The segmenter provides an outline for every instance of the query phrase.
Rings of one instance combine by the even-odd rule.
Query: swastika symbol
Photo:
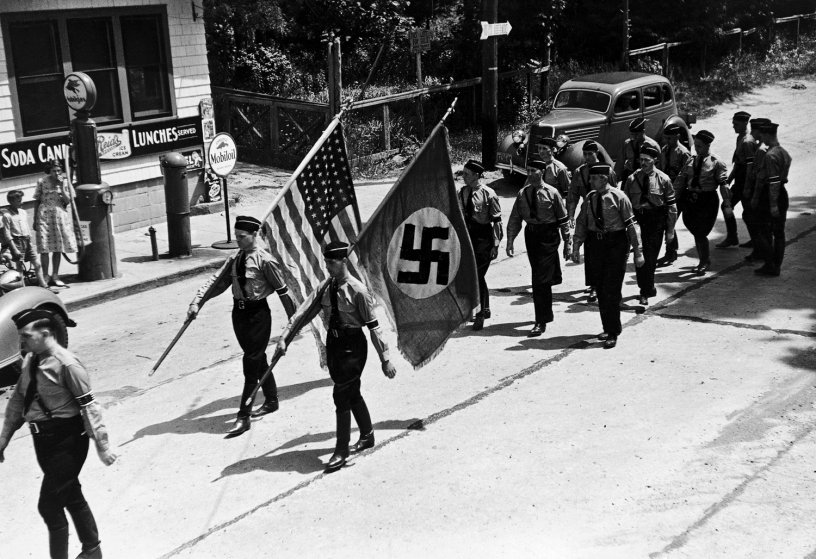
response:
[[[404,261],[419,262],[419,270],[415,272],[400,270],[397,276],[397,281],[401,283],[420,284],[427,284],[430,277],[431,264],[437,262],[436,285],[447,285],[449,280],[449,271],[450,257],[449,253],[432,249],[434,239],[447,240],[449,236],[449,227],[423,227],[422,231],[420,249],[413,249],[416,230],[415,224],[405,223],[400,253],[400,259]]]

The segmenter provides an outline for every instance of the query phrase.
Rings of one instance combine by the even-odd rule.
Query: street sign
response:
[[[485,21],[481,21],[482,32],[479,40],[484,40],[492,36],[508,35],[512,28],[511,24],[508,22],[491,24]]]
[[[430,50],[431,31],[428,29],[417,28],[409,31],[410,49],[411,52],[417,54]]]
[[[220,177],[226,177],[233,169],[237,161],[237,150],[236,145],[231,135],[227,133],[219,133],[213,139],[209,147],[208,154],[208,162],[211,169],[214,173]]]

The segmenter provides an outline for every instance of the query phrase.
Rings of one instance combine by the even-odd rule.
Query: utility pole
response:
[[[329,112],[332,117],[340,111],[342,100],[342,69],[340,39],[333,31],[326,34],[326,40],[328,48],[327,56],[328,62],[328,98]]]
[[[482,163],[485,169],[494,171],[496,162],[498,129],[497,122],[498,75],[497,36],[490,36],[482,41],[482,159]],[[481,4],[483,21],[494,24],[498,22],[498,0],[482,0]]]
[[[621,68],[626,71],[630,70],[629,61],[629,0],[623,0],[623,8],[622,51]]]

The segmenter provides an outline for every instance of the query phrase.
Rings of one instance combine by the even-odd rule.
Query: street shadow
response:
[[[559,350],[574,346],[577,349],[583,349],[589,345],[586,340],[596,337],[598,334],[581,334],[566,336],[552,336],[548,337],[546,331],[542,336],[533,338],[526,338],[520,341],[514,346],[508,347],[506,351],[551,350]]]
[[[145,427],[136,432],[131,439],[121,444],[123,446],[145,437],[169,434],[184,435],[207,433],[222,435],[226,432],[228,423],[235,417],[239,404],[240,394],[236,396],[217,400],[196,408],[174,419]],[[331,378],[322,379],[279,387],[279,400],[283,402],[295,398],[315,389],[332,386]],[[263,397],[259,394],[256,400]],[[219,414],[225,410],[229,412]]]
[[[254,471],[279,472],[295,472],[303,474],[313,473],[325,469],[325,464],[319,457],[332,453],[334,449],[335,431],[302,435],[258,456],[241,460],[225,467],[219,476],[212,481],[214,483],[230,476],[245,474]],[[416,430],[415,425],[422,422],[418,418],[403,420],[385,420],[374,424],[374,431],[395,431]],[[306,449],[295,449],[303,445],[329,443],[320,448]],[[357,430],[353,428],[351,442],[355,441]]]

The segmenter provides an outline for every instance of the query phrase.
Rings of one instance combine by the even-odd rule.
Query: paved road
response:
[[[680,231],[681,248],[689,251],[675,267],[660,273],[659,298],[645,314],[627,311],[625,331],[616,350],[605,351],[592,339],[601,329],[596,307],[583,303],[583,270],[570,264],[556,296],[556,320],[543,338],[526,339],[532,314],[527,257],[501,258],[490,270],[489,281],[494,290],[493,318],[478,335],[465,329],[454,336],[438,359],[417,372],[402,362],[396,379],[388,381],[371,361],[363,382],[380,444],[337,473],[325,476],[321,471],[333,448],[334,424],[330,380],[317,367],[313,342],[302,335],[280,364],[281,411],[256,423],[245,436],[225,441],[222,436],[234,414],[240,382],[240,354],[229,326],[229,302],[225,296],[210,303],[163,367],[153,378],[145,374],[183,317],[187,302],[200,280],[191,280],[77,312],[71,345],[90,368],[122,461],[105,469],[92,454],[82,476],[87,495],[99,518],[106,556],[125,559],[163,557],[234,558],[261,554],[279,557],[646,557],[816,557],[814,394],[814,249],[816,245],[812,154],[815,136],[797,108],[816,104],[816,82],[805,82],[809,89],[765,88],[696,126],[716,133],[715,151],[725,155],[731,150],[730,114],[740,107],[783,123],[779,136],[794,156],[789,254],[782,278],[758,281],[741,260],[744,250],[713,251],[715,273],[701,280],[687,272],[696,262],[689,233]],[[46,534],[35,509],[39,473],[28,437],[22,431],[10,446],[0,471],[4,484],[4,522],[0,523],[3,557],[44,557]],[[358,193],[364,217],[382,196],[382,187],[364,184]],[[497,183],[506,215],[512,204],[513,187]],[[633,273],[624,286],[630,306],[637,295]],[[274,303],[273,331],[282,325],[283,311]]]

